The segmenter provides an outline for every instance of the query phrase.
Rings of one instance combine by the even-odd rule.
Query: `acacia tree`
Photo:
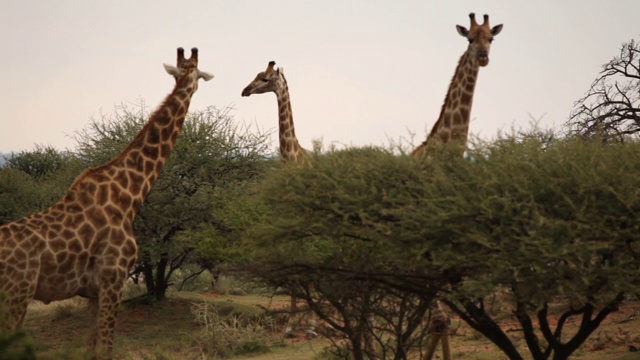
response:
[[[500,325],[506,316],[518,322],[533,359],[567,359],[623,300],[625,294],[638,293],[640,262],[640,194],[637,190],[637,179],[640,175],[640,143],[634,141],[608,146],[573,138],[564,139],[526,134],[475,145],[466,159],[448,158],[436,159],[425,168],[410,158],[375,149],[351,149],[312,158],[311,168],[289,167],[270,175],[262,184],[259,198],[267,210],[261,223],[252,228],[247,241],[253,251],[254,274],[276,285],[289,283],[319,316],[330,323],[331,315],[323,306],[327,303],[344,316],[334,324],[350,341],[353,358],[380,356],[402,359],[414,350],[397,332],[391,343],[381,344],[373,355],[362,345],[362,334],[377,334],[372,324],[386,324],[386,328],[410,329],[413,321],[391,312],[384,313],[384,304],[393,304],[388,309],[399,309],[401,300],[413,297],[429,303],[439,291],[450,308],[513,359],[525,358],[511,333]],[[496,314],[488,306],[497,296],[508,311]],[[553,327],[549,307],[561,309],[559,323]],[[577,318],[580,326],[576,334],[566,329],[567,321]],[[413,301],[413,314],[420,312],[421,301]]]
[[[590,87],[585,96],[577,101],[567,123],[569,130],[587,137],[600,136],[603,141],[622,141],[627,137],[640,131],[640,44],[633,39],[621,46],[620,53],[602,67],[601,71]]]
[[[220,110],[210,107],[204,110],[189,113],[175,147],[134,222],[134,232],[140,248],[140,254],[135,270],[143,274],[148,295],[152,295],[156,299],[162,299],[176,270],[195,258],[193,250],[198,248],[187,234],[206,225],[223,232],[226,228],[218,213],[224,202],[229,200],[225,195],[261,173],[262,161],[265,155],[267,135],[251,132],[234,124],[228,109]],[[92,164],[100,164],[112,158],[126,145],[146,120],[143,114],[131,112],[124,106],[116,112],[113,117],[104,117],[99,121],[93,121],[88,128],[76,134],[79,156]]]
[[[426,334],[422,320],[432,299],[445,283],[455,280],[455,269],[426,261],[420,235],[424,232],[414,226],[418,224],[404,214],[420,207],[421,197],[420,177],[423,169],[409,165],[414,161],[408,158],[398,159],[390,150],[366,148],[347,151],[333,151],[326,155],[311,157],[312,167],[287,166],[270,174],[260,185],[257,200],[264,211],[260,221],[254,224],[247,236],[247,251],[251,253],[250,269],[254,275],[275,286],[286,286],[308,305],[325,324],[342,336],[329,338],[348,340],[335,345],[333,353],[341,358],[349,353],[354,359],[375,358],[407,359],[410,350],[420,348]]]
[[[478,146],[470,154],[474,161],[465,161],[455,165],[444,164],[446,177],[432,177],[431,197],[438,196],[427,204],[429,228],[443,229],[442,235],[450,241],[475,245],[463,252],[451,251],[449,261],[467,264],[475,269],[473,275],[464,279],[444,301],[474,328],[489,338],[512,359],[525,358],[489,307],[489,302],[499,296],[520,325],[531,356],[535,359],[566,359],[580,347],[610,313],[617,310],[625,295],[637,292],[639,284],[637,275],[640,265],[640,237],[635,229],[639,229],[640,196],[637,192],[637,178],[640,174],[639,143],[635,141],[607,146],[574,138],[556,139],[544,144],[534,136],[519,141],[502,141]],[[560,310],[557,325],[552,325],[550,306]],[[568,322],[576,319],[580,326],[574,333],[566,328]]]

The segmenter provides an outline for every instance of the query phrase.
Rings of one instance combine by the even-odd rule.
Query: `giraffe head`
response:
[[[257,74],[255,78],[249,85],[244,88],[242,92],[242,96],[249,96],[252,94],[259,94],[269,92],[275,92],[282,84],[280,75],[282,71],[282,68],[275,69],[275,61],[270,61],[266,70]]]
[[[460,35],[468,39],[469,43],[468,52],[473,59],[477,60],[480,66],[486,66],[489,61],[489,52],[491,43],[494,37],[501,32],[503,25],[501,24],[494,26],[492,29],[489,24],[489,16],[485,14],[483,17],[483,24],[477,24],[474,13],[470,13],[470,28],[468,29],[460,25],[456,25],[457,30]]]
[[[201,78],[207,81],[211,80],[215,76],[209,73],[198,70],[198,49],[194,47],[191,50],[191,57],[188,59],[185,58],[184,53],[184,49],[180,47],[177,50],[177,66],[167,65],[169,64],[163,64],[166,71],[175,78],[176,82],[187,73],[193,70],[197,73],[195,85],[197,91],[197,81]]]

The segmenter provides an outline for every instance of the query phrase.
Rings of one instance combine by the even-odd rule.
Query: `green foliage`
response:
[[[425,256],[424,231],[411,213],[421,209],[424,171],[418,162],[406,156],[398,157],[389,149],[371,148],[330,151],[325,155],[311,157],[311,166],[286,165],[282,170],[271,173],[259,186],[259,199],[265,209],[261,221],[254,225],[247,236],[247,249],[252,249],[252,264],[255,275],[274,285],[284,286],[306,301],[316,314],[333,328],[343,333],[350,342],[349,346],[354,352],[365,352],[366,337],[377,344],[385,356],[398,355],[419,344],[425,333],[420,331],[420,321],[426,312],[429,301],[447,281],[446,269],[453,267],[448,264],[429,262]],[[382,319],[387,326],[375,327],[376,319]]]
[[[19,170],[25,173],[33,179],[38,181],[63,168],[68,162],[70,157],[67,153],[58,151],[54,148],[47,146],[42,146],[36,145],[35,149],[31,151],[23,151],[17,154],[13,154],[7,158],[6,163],[3,167]]]
[[[571,298],[584,303],[605,303],[621,292],[638,291],[636,274],[639,264],[640,240],[637,236],[640,223],[635,215],[640,208],[640,196],[636,184],[640,169],[640,160],[637,156],[640,144],[605,146],[572,138],[554,141],[546,146],[536,138],[519,141],[508,139],[484,146],[470,155],[475,161],[466,161],[449,168],[447,176],[434,176],[432,182],[432,196],[438,195],[441,199],[429,202],[427,226],[442,229],[441,235],[455,245],[462,244],[462,250],[455,249],[448,258],[487,272],[487,277],[474,276],[474,284],[481,283],[488,287],[497,284],[512,286],[519,300],[540,305],[555,298]]]
[[[640,265],[640,193],[637,189],[637,180],[640,176],[640,142],[606,146],[573,138],[558,139],[546,134],[533,132],[519,136],[505,136],[491,143],[479,143],[462,159],[449,156],[447,149],[425,166],[414,159],[377,148],[351,149],[314,157],[310,166],[288,166],[269,175],[259,188],[259,199],[266,209],[261,222],[253,226],[247,241],[254,250],[252,259],[257,275],[275,284],[297,284],[302,294],[306,288],[309,302],[315,296],[329,297],[330,289],[346,298],[355,288],[362,293],[364,284],[377,283],[376,292],[415,293],[428,300],[444,283],[452,284],[454,292],[447,301],[470,320],[469,311],[483,312],[482,299],[498,289],[507,289],[522,321],[533,311],[545,318],[548,302],[571,301],[573,314],[589,316],[584,328],[566,349],[548,339],[554,351],[570,353],[621,300],[620,294],[639,292],[638,272]],[[589,318],[597,307],[603,309],[594,319]]]
[[[208,265],[210,271],[222,264],[232,265],[240,263],[245,260],[247,253],[241,243],[246,230],[260,219],[265,210],[265,205],[256,201],[256,190],[254,185],[269,168],[269,162],[266,161],[256,165],[260,166],[260,173],[250,179],[236,183],[235,185],[217,193],[216,202],[217,206],[214,222],[200,224],[196,229],[183,232],[179,237],[181,242],[193,247],[201,263]]]
[[[636,214],[640,208],[640,194],[637,190],[636,180],[640,173],[639,142],[603,146],[600,141],[584,141],[579,138],[551,139],[532,135],[523,137],[504,137],[492,143],[481,144],[469,154],[473,161],[466,161],[449,168],[447,177],[435,176],[432,181],[443,201],[430,203],[431,220],[454,245],[465,244],[466,253],[453,249],[451,260],[460,255],[459,260],[474,270],[456,287],[457,293],[449,298],[448,304],[474,328],[490,338],[512,358],[521,358],[512,343],[484,310],[484,298],[497,289],[509,291],[511,306],[517,319],[521,323],[528,348],[535,359],[545,359],[551,352],[557,360],[567,358],[580,346],[610,312],[615,311],[624,294],[638,293],[637,271],[640,265],[638,231],[640,223]],[[549,304],[553,302],[566,306],[556,327],[551,327],[547,321]],[[564,323],[572,316],[581,318],[581,329],[575,334],[562,336]],[[540,320],[537,333],[532,324],[532,315]]]
[[[0,358],[4,359],[27,360],[36,359],[35,351],[32,340],[25,332],[20,330],[12,333],[0,333]]]
[[[40,202],[36,184],[28,175],[21,171],[13,169],[0,168],[0,224],[7,223],[27,214]]]
[[[312,167],[288,165],[280,171],[273,172],[260,186],[260,201],[264,204],[265,212],[262,221],[251,230],[249,242],[255,249],[253,260],[266,265],[273,264],[273,270],[290,266],[322,267],[327,270],[345,270],[363,274],[388,273],[422,276],[436,263],[426,261],[424,255],[428,241],[419,216],[415,214],[424,208],[424,187],[420,179],[425,177],[421,165],[409,157],[399,157],[386,149],[374,148],[366,148],[332,152],[312,159]]]
[[[414,271],[414,276],[426,270],[454,271],[458,274],[487,274],[491,277],[473,276],[473,284],[489,289],[498,284],[523,285],[518,294],[523,301],[539,303],[558,296],[572,297],[591,302],[603,296],[606,301],[617,293],[637,291],[637,280],[640,221],[636,215],[640,208],[640,196],[636,184],[640,170],[639,143],[605,146],[576,139],[556,140],[548,145],[535,138],[520,140],[507,139],[485,144],[470,152],[467,160],[448,158],[423,168],[412,159],[374,148],[339,151],[314,159],[312,168],[291,166],[272,174],[261,186],[261,201],[269,206],[263,222],[254,228],[252,236],[256,248],[255,259],[282,267],[296,265],[385,270],[400,269]]]

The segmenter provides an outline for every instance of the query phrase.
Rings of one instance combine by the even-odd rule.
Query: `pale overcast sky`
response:
[[[436,120],[457,62],[468,44],[456,31],[455,24],[469,26],[468,13],[489,14],[491,25],[504,24],[503,32],[494,39],[489,66],[480,70],[472,112],[471,132],[486,138],[515,126],[529,127],[530,117],[542,118],[541,125],[559,127],[566,121],[574,102],[585,93],[602,66],[618,53],[622,42],[640,38],[640,1],[552,0],[453,1],[401,0],[279,0],[265,1],[231,0],[183,1],[131,0],[95,1],[7,0],[0,3],[0,31],[3,35],[1,65],[0,152],[28,150],[38,144],[73,150],[75,143],[70,136],[87,126],[91,118],[112,113],[119,103],[137,104],[141,98],[151,112],[172,89],[175,80],[165,73],[161,63],[174,64],[176,47],[200,48],[200,69],[216,74],[212,82],[202,82],[192,101],[191,110],[233,105],[235,120],[273,131],[277,125],[277,105],[273,93],[242,98],[239,93],[271,59],[284,68],[290,88],[296,132],[303,147],[311,148],[313,139],[323,139],[325,146],[332,143],[357,146],[387,144],[389,139],[407,138],[410,132],[416,133],[415,144],[420,143]],[[278,141],[273,135],[274,151]]]

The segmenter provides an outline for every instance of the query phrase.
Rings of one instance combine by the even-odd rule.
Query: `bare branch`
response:
[[[604,143],[613,142],[623,142],[625,138],[636,137],[640,131],[640,44],[633,40],[631,40],[621,46],[620,54],[603,66],[601,71],[592,84],[590,88],[582,98],[575,102],[574,108],[566,125],[570,133],[577,133],[587,138],[600,137]]]

